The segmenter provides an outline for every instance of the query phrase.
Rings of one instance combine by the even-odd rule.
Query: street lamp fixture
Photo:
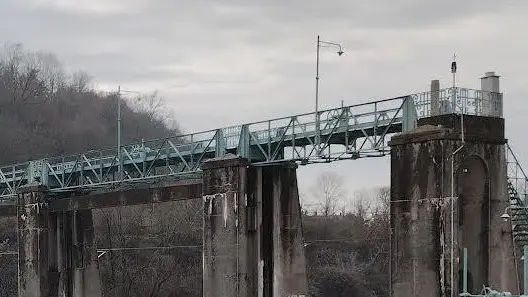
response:
[[[508,214],[508,210],[512,209],[511,208],[511,206],[507,206],[504,210],[504,213],[499,217],[501,218],[505,221],[508,221],[509,220],[511,216]]]
[[[505,220],[506,222],[510,217],[510,215],[509,214],[505,212],[505,213],[501,215],[501,218]]]
[[[522,206],[513,206],[513,208],[510,204],[510,206],[508,206],[504,209],[504,213],[499,217],[505,220],[503,221],[508,221],[511,217],[511,216],[508,212],[512,210],[528,210],[528,207]]]
[[[317,44],[316,67],[316,84],[315,107],[315,115],[316,129],[315,142],[317,155],[321,154],[320,153],[320,125],[319,108],[318,103],[319,105],[319,75],[320,53],[320,47],[333,47],[338,49],[337,52],[338,55],[341,56],[345,53],[344,52],[341,45],[337,43],[329,42],[321,40],[319,34],[317,37]]]

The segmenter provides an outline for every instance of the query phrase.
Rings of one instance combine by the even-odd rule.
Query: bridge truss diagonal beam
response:
[[[370,157],[379,157],[389,154],[388,136],[414,127],[418,118],[431,116],[431,94],[421,93],[320,111],[317,117],[315,113],[301,114],[213,130],[146,141],[120,146],[121,154],[114,148],[88,151],[81,154],[53,157],[0,167],[0,200],[11,200],[20,186],[36,182],[47,186],[53,194],[67,191],[94,190],[170,176],[185,178],[201,178],[200,165],[206,160],[226,154],[238,155],[246,158],[256,167],[280,162],[293,161],[304,164]],[[496,100],[492,101],[485,98],[503,98],[498,96],[491,96],[481,91],[457,88],[440,91],[441,102],[454,98],[452,107],[447,112],[455,111],[479,115],[483,114],[482,107],[485,100],[491,101],[486,106],[495,106],[492,116],[502,116],[502,103]],[[119,174],[120,163],[123,169],[123,175]]]

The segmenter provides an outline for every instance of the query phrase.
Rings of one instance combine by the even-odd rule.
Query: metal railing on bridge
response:
[[[433,92],[424,92],[411,95],[416,109],[417,114],[420,118],[444,114],[452,114],[452,113],[481,116],[496,117],[503,117],[503,106],[502,93],[497,93],[485,91],[462,88],[448,88]]]
[[[502,94],[459,88],[451,88],[432,93],[428,92],[320,111],[318,118],[314,112],[202,132],[175,136],[121,146],[121,160],[119,160],[116,148],[94,150],[74,155],[53,157],[0,167],[0,201],[16,194],[17,188],[27,183],[36,182],[47,185],[52,192],[107,187],[125,182],[134,182],[167,176],[200,175],[200,166],[205,160],[229,153],[248,158],[253,165],[264,165],[278,162],[293,161],[303,164],[369,157],[379,157],[389,154],[388,135],[412,129],[418,118],[439,114],[460,113],[498,117],[502,116]],[[124,171],[119,175],[119,161]]]

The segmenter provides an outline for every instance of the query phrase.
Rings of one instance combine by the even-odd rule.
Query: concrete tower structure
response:
[[[477,115],[441,114],[433,111],[433,116],[419,119],[417,129],[394,136],[391,143],[391,297],[458,296],[461,290],[462,249],[468,248],[468,292],[477,295],[485,285],[513,293],[518,291],[518,286],[512,239],[511,228],[500,217],[509,203],[505,156],[504,120],[497,111],[498,76],[489,73],[482,80],[483,94],[473,102],[482,105],[482,109],[475,111]],[[457,102],[462,106],[453,106],[452,110],[461,111],[467,102]],[[430,97],[438,101],[437,95]]]

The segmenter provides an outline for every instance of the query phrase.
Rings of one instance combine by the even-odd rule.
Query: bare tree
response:
[[[47,90],[46,94],[47,100],[50,100],[56,93],[59,89],[64,87],[65,83],[66,75],[61,64],[54,54],[46,52],[38,52],[34,55],[35,63],[39,71],[39,78],[44,84]]]
[[[342,188],[343,178],[335,172],[327,171],[322,173],[321,173],[317,179],[316,185],[313,189],[313,191],[315,198],[322,201],[319,203],[321,211],[324,216],[330,216],[335,214],[339,207],[342,202],[342,199],[344,194],[344,190]]]
[[[364,192],[359,192],[355,194],[355,195],[353,203],[353,211],[354,215],[363,221],[367,221],[370,216],[372,207],[372,199]]]
[[[92,86],[92,77],[87,73],[84,71],[80,70],[78,71],[73,73],[70,80],[70,86],[75,92],[80,93],[86,92],[90,90]]]
[[[301,214],[302,213],[307,215],[309,213],[308,208],[309,208],[309,204],[307,203],[306,194],[303,192],[299,192],[299,202],[301,210]]]
[[[8,89],[12,88],[11,83],[14,83],[14,80],[21,70],[21,67],[24,57],[22,44],[14,44],[6,43],[2,52],[0,63],[0,68],[2,71],[2,75],[4,79],[4,83]]]
[[[16,240],[16,218],[12,217],[0,217],[0,265],[1,269],[0,286],[0,296],[15,296],[17,291],[17,256],[9,253],[16,252],[17,243]]]
[[[97,211],[94,217],[99,234],[98,239],[103,248],[116,249],[115,253],[111,251],[100,259],[105,294],[113,296],[149,296],[154,297],[167,296],[183,290],[183,286],[193,287],[192,292],[197,293],[196,283],[201,261],[200,252],[202,227],[200,214],[202,210],[202,204],[194,199],[185,201],[169,202],[162,204],[123,207]],[[140,246],[160,247],[151,249],[131,251],[118,250],[124,247],[142,247]],[[174,244],[174,248],[169,247]]]
[[[157,117],[162,117],[162,111],[164,98],[160,96],[159,95],[158,90],[146,95],[141,98],[142,105],[142,109],[141,111],[147,114],[151,120],[153,120]]]
[[[24,52],[21,44],[6,44],[5,47],[2,59],[0,62],[0,69],[4,86],[9,92],[13,104],[24,103],[30,99],[40,96],[44,90],[44,85],[39,79],[39,74],[40,70],[36,61],[34,55]]]
[[[376,190],[376,212],[387,217],[388,217],[390,209],[390,187],[385,186],[387,187],[381,187]]]
[[[388,263],[389,259],[389,255],[387,253],[390,241],[390,227],[389,223],[390,219],[389,217],[390,207],[390,187],[381,187],[374,190],[374,196],[372,200],[376,203],[376,206],[371,213],[371,219],[368,225],[368,236],[371,240],[369,265],[375,266],[381,263]]]

